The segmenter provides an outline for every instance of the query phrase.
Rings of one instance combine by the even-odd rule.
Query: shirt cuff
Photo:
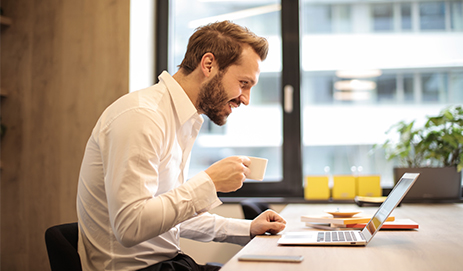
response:
[[[245,245],[251,240],[250,231],[252,220],[237,219],[231,218],[226,219],[228,220],[227,231],[229,232],[229,236],[227,238],[227,242],[233,243],[241,245]]]

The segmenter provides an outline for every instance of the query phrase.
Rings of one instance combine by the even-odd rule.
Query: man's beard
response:
[[[229,114],[225,109],[229,101],[225,90],[222,83],[223,73],[219,73],[213,77],[210,81],[202,85],[199,94],[197,102],[197,108],[201,110],[207,117],[217,125],[221,126],[225,124],[227,120]],[[240,105],[239,101],[237,104]]]

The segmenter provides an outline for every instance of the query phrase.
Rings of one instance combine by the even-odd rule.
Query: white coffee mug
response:
[[[248,156],[248,157],[251,161],[251,164],[247,167],[251,170],[250,174],[247,175],[246,179],[258,180],[260,181],[264,179],[264,177],[267,165],[268,159]]]

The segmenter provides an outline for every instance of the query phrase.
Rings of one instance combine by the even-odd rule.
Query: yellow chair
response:
[[[380,176],[378,175],[369,175],[367,176],[358,176],[356,179],[357,183],[356,188],[357,186],[357,194],[358,196],[369,197],[378,197],[382,196],[382,191],[380,183]]]
[[[329,180],[329,176],[307,176],[305,182],[304,191],[304,195],[305,199],[310,200],[325,200],[330,198]]]
[[[332,198],[335,199],[341,200],[350,199],[354,199],[356,195],[356,181],[354,176],[350,175],[334,175],[333,178],[333,183]]]

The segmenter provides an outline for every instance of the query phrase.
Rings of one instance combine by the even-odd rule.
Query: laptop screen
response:
[[[369,241],[381,227],[386,220],[395,208],[400,202],[411,187],[414,182],[417,178],[419,174],[409,173],[405,173],[399,181],[382,204],[373,217],[362,231],[367,241]]]

